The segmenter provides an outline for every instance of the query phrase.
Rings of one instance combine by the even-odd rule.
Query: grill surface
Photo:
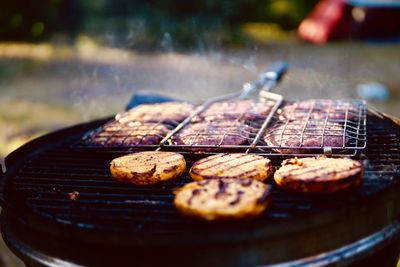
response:
[[[187,174],[176,180],[153,186],[137,187],[115,181],[109,174],[109,162],[116,157],[130,152],[119,149],[75,147],[76,143],[89,128],[94,128],[106,121],[102,121],[63,131],[50,137],[46,137],[10,156],[6,161],[8,169],[5,177],[4,190],[5,208],[23,220],[48,221],[75,229],[92,229],[112,232],[165,234],[188,233],[201,226],[202,229],[224,229],[237,227],[236,223],[207,224],[190,220],[180,216],[175,210],[173,204],[173,189],[191,181]],[[400,177],[400,134],[398,128],[388,128],[382,120],[375,117],[368,117],[368,146],[354,158],[363,162],[365,169],[364,182],[362,186],[354,191],[330,196],[311,196],[290,194],[282,191],[273,184],[272,202],[270,209],[259,218],[253,221],[246,222],[247,230],[263,225],[271,225],[334,210],[364,202],[374,195],[397,183]],[[189,154],[185,154],[189,167],[199,157]],[[271,156],[274,166],[278,166],[284,156]],[[71,199],[71,192],[77,196],[76,200]],[[18,157],[20,162],[14,162]],[[22,154],[26,155],[21,159]]]

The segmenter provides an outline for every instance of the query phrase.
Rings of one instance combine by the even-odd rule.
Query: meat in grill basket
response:
[[[191,150],[208,151],[217,149],[221,146],[232,146],[249,145],[252,141],[259,128],[266,117],[272,110],[274,102],[257,102],[253,100],[231,100],[227,101],[222,101],[213,103],[199,114],[193,118],[191,123],[187,124],[184,128],[176,133],[169,141],[170,145],[178,145],[191,146]],[[211,146],[207,148],[200,146]]]
[[[169,130],[166,126],[162,124],[141,122],[136,122],[132,123],[122,124],[116,121],[113,121],[89,133],[85,138],[85,143],[92,145],[110,147],[126,146],[145,145],[151,145],[158,144],[167,134]]]
[[[213,146],[217,147],[225,145],[239,145],[246,144],[250,136],[251,127],[239,121],[216,121],[210,122],[204,121],[202,122],[189,124],[179,132],[170,140],[171,144],[193,146]],[[196,148],[200,150],[203,148]]]
[[[219,102],[214,103],[208,107],[205,111],[201,113],[195,118],[191,121],[210,121],[233,120],[239,120],[244,121],[260,119],[264,118],[272,111],[273,104],[266,102],[256,102],[252,100],[246,99],[248,100],[234,100]]]
[[[282,108],[277,111],[279,115],[281,120],[288,120],[303,119],[309,117],[314,120],[327,120],[335,122],[343,122],[346,120],[356,120],[359,115],[360,110],[357,104],[356,104],[351,101],[320,99],[322,100],[310,100],[300,101],[289,103]]]
[[[365,105],[361,101],[355,100],[311,100],[289,103],[285,105],[277,111],[278,116],[274,125],[266,130],[263,139],[267,146],[280,153],[289,154],[315,153],[325,148],[344,149],[356,149],[365,147],[365,124]]]
[[[167,102],[169,103],[149,104],[143,104],[124,112],[117,114],[114,120],[88,133],[84,138],[85,143],[89,145],[111,147],[129,146],[150,145],[157,145],[168,133],[173,128],[189,116],[195,105],[183,102]]]
[[[346,143],[344,129],[341,125],[337,123],[318,121],[307,121],[303,119],[299,121],[291,121],[284,124],[279,124],[268,130],[264,138],[265,142],[270,146],[275,148],[276,151],[289,154],[295,154],[299,152],[312,152],[312,149],[327,147],[343,148]]]

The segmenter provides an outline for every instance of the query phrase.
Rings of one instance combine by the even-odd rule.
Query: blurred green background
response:
[[[184,49],[196,47],[200,43],[244,44],[245,40],[243,34],[243,25],[249,22],[263,22],[274,23],[284,30],[291,30],[296,29],[301,20],[317,2],[316,0],[299,0],[295,1],[285,0],[247,0],[230,1],[226,0],[182,1],[169,0],[159,1],[137,0],[133,1],[123,0],[110,1],[102,0],[71,0],[67,1],[57,0],[45,0],[41,1],[27,0],[20,0],[16,1],[4,1],[0,10],[0,22],[2,26],[0,30],[0,39],[7,40],[32,41],[56,40],[71,41],[79,34],[84,33],[103,38],[104,34],[112,33],[114,40],[106,39],[107,44],[127,48],[142,49],[146,50],[157,48],[163,35],[167,33],[174,37],[174,41],[178,47]]]

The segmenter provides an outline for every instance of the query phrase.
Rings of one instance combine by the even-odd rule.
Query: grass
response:
[[[35,102],[20,98],[5,97],[0,100],[0,127],[3,129],[0,132],[0,155],[5,155],[9,153],[31,139],[50,131],[60,128],[64,126],[78,121],[78,116],[73,110],[45,103]]]

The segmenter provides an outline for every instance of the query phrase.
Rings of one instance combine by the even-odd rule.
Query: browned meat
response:
[[[213,179],[231,178],[254,179],[263,181],[269,177],[273,172],[272,162],[267,158],[253,154],[232,153],[230,154],[220,154],[214,155],[198,160],[192,166],[189,173],[194,180]]]
[[[245,179],[224,178],[220,179],[213,179],[191,182],[176,190],[175,195],[174,204],[177,210],[183,215],[209,221],[222,220],[227,220],[248,219],[256,217],[266,210],[270,202],[271,196],[271,186],[256,180],[250,179]]]
[[[264,140],[269,146],[277,147],[273,150],[284,153],[306,153],[316,148],[328,147],[339,148],[345,146],[347,139],[345,141],[344,129],[340,124],[331,122],[326,122],[326,126],[324,121],[308,121],[308,123],[304,120],[296,121],[287,122],[287,124],[280,124],[268,130],[267,131]]]
[[[211,146],[228,145],[239,145],[243,144],[248,143],[249,133],[250,127],[240,122],[234,121],[214,121],[212,122],[202,122],[190,124],[185,127],[172,138],[171,143],[179,145],[207,145]],[[200,150],[202,148],[197,148]]]
[[[274,178],[277,185],[287,190],[300,193],[329,193],[347,190],[361,184],[363,173],[363,168],[360,162],[346,158],[309,157],[300,159],[296,158],[284,160],[282,163],[282,167],[275,172]]]
[[[139,122],[123,124],[114,121],[98,129],[89,135],[86,139],[86,143],[94,145],[113,147],[118,146],[150,145],[154,145],[159,143],[167,134],[170,131],[167,127],[161,124],[153,123],[145,123]]]
[[[186,162],[183,156],[177,153],[160,151],[145,151],[127,155],[113,159],[110,164],[110,171],[112,176],[118,181],[131,183],[137,185],[144,185],[155,184],[164,181],[176,178],[184,173],[186,169]]]
[[[208,121],[223,120],[234,120],[238,119],[242,121],[249,120],[253,120],[265,117],[269,114],[273,106],[272,104],[266,103],[256,102],[252,100],[233,100],[229,101],[218,102],[211,105],[203,112],[196,117],[193,121],[199,121],[204,120]]]
[[[357,120],[359,115],[359,108],[355,104],[341,100],[306,100],[292,103],[285,106],[277,111],[280,116],[280,120],[296,120],[300,118],[306,118],[308,117],[313,120],[323,120],[327,119],[332,122],[343,122],[347,119],[348,120]]]

